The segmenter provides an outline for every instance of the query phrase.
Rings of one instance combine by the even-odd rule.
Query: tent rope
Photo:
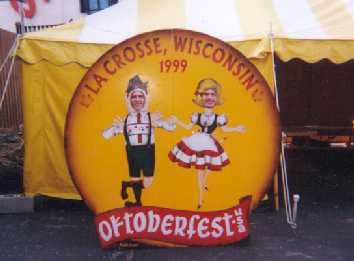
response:
[[[12,53],[14,56],[14,50],[18,49],[17,48],[17,44],[18,36],[16,36],[12,45],[9,50],[9,51],[6,56],[0,67],[0,74],[1,72],[4,68],[6,63],[10,57]]]
[[[293,206],[291,207],[290,195],[289,190],[287,175],[287,166],[285,149],[285,145],[283,141],[286,137],[285,131],[281,131],[281,148],[280,161],[282,181],[282,185],[285,204],[286,211],[287,223],[292,227],[290,228],[296,229],[297,227],[296,219],[297,217],[298,203],[301,197],[297,194],[293,194]],[[271,51],[273,67],[273,73],[276,105],[279,112],[280,112],[279,98],[277,81],[276,74],[275,53],[275,49],[274,36],[272,32],[272,27],[269,34],[269,36],[271,47]]]
[[[13,44],[8,53],[7,56],[4,61],[0,68],[0,74],[4,67],[6,66],[5,65],[10,56],[12,55],[11,61],[10,65],[9,70],[7,73],[5,84],[3,88],[3,91],[1,95],[0,104],[0,111],[1,111],[5,98],[9,85],[12,73],[16,55],[15,55],[18,45],[17,46],[18,36],[16,36],[16,37]]]

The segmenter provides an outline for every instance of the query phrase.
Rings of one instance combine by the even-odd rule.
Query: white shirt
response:
[[[214,113],[208,114],[204,113],[200,113],[201,115],[200,121],[202,126],[211,126],[213,123],[215,119],[216,114]],[[228,120],[225,114],[219,114],[217,120],[217,124],[218,126],[222,126],[226,125]],[[200,114],[196,112],[191,115],[191,121],[194,125],[195,124],[198,122],[198,114]]]
[[[133,112],[128,115],[126,119],[126,123],[127,133],[129,139],[130,145],[134,146],[139,145],[148,145],[149,130],[150,126],[148,114],[147,112],[143,112],[137,113]],[[105,139],[109,139],[114,136],[120,133],[123,133],[124,129],[117,126],[112,127],[104,130],[102,134]],[[168,131],[172,131],[176,128],[176,124],[170,124],[167,122],[159,120],[158,125],[159,128],[162,128]],[[154,127],[151,127],[151,139],[150,144],[154,144],[155,140]]]

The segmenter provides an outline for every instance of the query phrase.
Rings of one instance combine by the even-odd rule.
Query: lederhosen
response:
[[[151,116],[148,112],[149,125],[148,134],[148,140],[146,145],[131,145],[127,131],[127,121],[129,114],[125,119],[124,124],[124,128],[123,130],[126,143],[126,150],[129,168],[129,176],[139,178],[142,169],[144,177],[151,177],[154,175],[155,161],[155,145],[151,143],[151,134],[152,136],[151,127]]]
[[[198,118],[196,124],[197,125],[200,127],[201,127],[201,132],[208,133],[208,134],[212,134],[213,132],[217,127],[217,119],[218,115],[216,113],[215,116],[213,123],[209,126],[203,126],[201,122],[201,113],[198,113]]]

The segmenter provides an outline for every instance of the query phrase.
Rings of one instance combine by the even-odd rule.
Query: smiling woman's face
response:
[[[211,89],[208,89],[204,92],[203,92],[201,96],[202,96],[203,103],[205,108],[214,108],[216,106],[217,100],[217,95],[215,90]]]

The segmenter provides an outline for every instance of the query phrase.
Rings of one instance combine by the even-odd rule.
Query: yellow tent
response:
[[[335,63],[341,63],[354,58],[354,3],[349,0],[300,0],[296,1],[286,0],[224,0],[220,1],[206,0],[123,0],[109,8],[71,23],[39,32],[26,34],[20,41],[17,55],[22,59],[23,79],[23,107],[25,139],[24,188],[26,196],[38,194],[67,198],[80,198],[71,180],[66,164],[64,150],[64,127],[66,114],[71,97],[82,77],[90,66],[105,52],[114,45],[137,34],[158,29],[175,28],[198,31],[211,35],[229,43],[239,50],[256,65],[270,85],[273,86],[273,72],[272,49],[284,62],[296,57],[311,63],[326,58]]]

